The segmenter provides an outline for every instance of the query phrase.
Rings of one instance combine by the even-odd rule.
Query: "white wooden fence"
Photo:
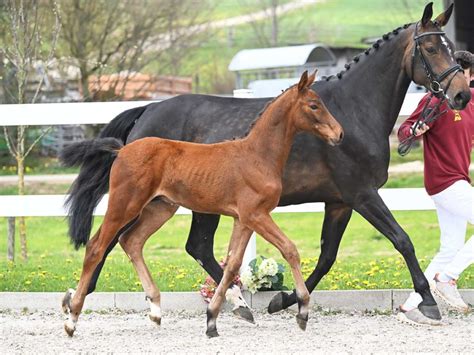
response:
[[[117,115],[127,109],[148,104],[150,101],[134,101],[132,102],[105,102],[83,103],[32,104],[14,105],[0,105],[0,126],[37,125],[98,124],[105,124],[109,122]],[[34,195],[18,196],[0,196],[0,217],[38,216],[67,216],[63,206],[66,195]],[[388,207],[392,210],[428,210],[435,209],[432,201],[423,189],[381,189],[380,193]],[[296,205],[276,208],[274,212],[324,212],[324,203],[307,203],[309,204]],[[423,94],[407,94],[399,115],[406,117],[415,109]],[[94,215],[105,215],[108,196],[106,194],[95,211]],[[180,207],[177,214],[190,214],[189,210]]]

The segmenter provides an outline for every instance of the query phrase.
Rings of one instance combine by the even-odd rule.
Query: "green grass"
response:
[[[0,262],[0,291],[61,291],[75,286],[80,275],[84,250],[74,251],[66,236],[68,226],[63,218],[28,218],[28,243],[30,259],[27,263],[19,260],[14,264],[6,262],[4,257]],[[410,277],[404,264],[390,242],[358,215],[354,213],[342,242],[337,262],[330,273],[322,280],[319,289],[411,288]],[[166,291],[182,291],[197,290],[205,278],[205,274],[194,260],[185,253],[184,247],[190,224],[190,216],[176,216],[155,235],[149,241],[145,247],[145,256],[152,274],[161,290]],[[300,213],[298,214],[275,214],[275,220],[289,237],[296,243],[302,258],[303,273],[307,276],[313,269],[320,251],[319,242],[323,216],[321,213]],[[435,211],[427,212],[394,212],[395,217],[408,233],[414,243],[421,264],[424,269],[438,249],[439,235]],[[117,247],[111,254],[102,273],[98,286],[98,291],[135,291],[142,289],[133,268],[121,248]],[[220,260],[225,254],[232,225],[230,218],[223,217],[216,235],[215,254]],[[258,253],[267,257],[274,257],[280,262],[284,263],[278,251],[258,237],[257,242]],[[460,287],[474,288],[474,267],[470,266],[464,273],[459,283]],[[0,239],[0,253],[6,256],[6,237]],[[6,222],[3,218],[0,223],[0,235],[6,236]],[[293,284],[288,270],[285,275],[285,283],[290,289]],[[474,229],[470,225],[468,235],[474,234]],[[17,244],[17,259],[20,254]],[[98,218],[95,227],[102,220]]]
[[[66,168],[59,163],[58,158],[52,157],[45,157],[33,152],[26,158],[25,167],[26,174],[34,175],[45,174],[71,174],[76,173],[80,170],[77,168]],[[0,151],[5,154],[0,155],[0,175],[17,175],[17,166],[14,158],[6,154],[6,151]]]

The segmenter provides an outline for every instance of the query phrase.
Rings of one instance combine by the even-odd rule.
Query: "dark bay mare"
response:
[[[85,299],[92,275],[110,243],[121,229],[137,217],[144,215],[151,206],[160,225],[153,224],[155,228],[159,228],[174,215],[180,205],[201,212],[227,215],[234,217],[234,226],[229,244],[224,274],[207,309],[207,336],[212,337],[218,336],[216,324],[217,318],[228,288],[238,273],[247,244],[254,230],[278,249],[289,264],[293,275],[299,307],[296,319],[301,329],[305,330],[308,319],[310,296],[301,273],[300,258],[296,247],[273,221],[270,212],[277,206],[282,188],[282,175],[296,133],[304,131],[319,137],[332,146],[339,144],[343,137],[342,127],[329,112],[320,98],[310,87],[316,77],[316,72],[309,76],[304,71],[298,84],[289,88],[267,105],[244,138],[211,144],[199,144],[147,136],[124,146],[121,140],[114,138],[99,138],[70,145],[64,149],[63,155],[68,161],[81,160],[85,154],[100,152],[114,159],[110,174],[108,207],[102,225],[87,245],[82,272],[76,293],[67,292],[63,302],[64,310],[71,315],[65,325],[66,332],[72,336]],[[120,244],[132,262],[139,276],[154,313],[150,314],[151,319],[161,325],[161,314],[160,293],[143,259],[143,247],[149,236],[132,227],[120,237]],[[156,205],[160,208],[161,213],[156,213]]]
[[[337,117],[346,132],[342,145],[330,147],[306,133],[296,136],[283,176],[283,187],[279,206],[312,202],[325,202],[325,214],[321,238],[321,253],[315,268],[305,283],[310,293],[334,263],[342,236],[354,209],[391,241],[404,258],[409,269],[415,289],[424,298],[418,309],[431,319],[440,319],[439,310],[430,292],[428,283],[416,258],[414,248],[407,234],[396,221],[378,193],[378,189],[387,181],[389,160],[389,138],[411,80],[428,88],[435,87],[438,80],[452,108],[463,109],[470,99],[470,91],[461,73],[456,68],[452,45],[440,28],[447,23],[452,12],[452,5],[432,21],[432,3],[426,6],[420,22],[400,27],[385,35],[370,48],[346,65],[346,69],[335,77],[316,82],[313,87],[319,94],[332,114]],[[128,143],[144,137],[159,137],[193,142],[208,143],[224,141],[244,134],[258,112],[262,110],[269,99],[241,99],[199,95],[183,95],[161,102],[125,111],[108,124],[101,133],[101,137],[116,137]],[[82,164],[79,176],[71,188],[70,205],[70,236],[76,247],[86,244],[91,228],[93,210],[108,187],[108,177],[112,161],[105,155],[91,154]],[[192,224],[186,247],[187,252],[219,283],[224,273],[213,255],[213,240],[220,216],[193,212]],[[161,211],[149,211],[141,216],[131,228],[148,236],[156,230],[153,216]],[[269,312],[275,312],[296,303],[296,294],[279,293],[269,305]],[[94,273],[87,292],[93,292],[107,254],[118,242],[119,232]],[[249,320],[253,319],[243,300],[236,296],[236,313]]]

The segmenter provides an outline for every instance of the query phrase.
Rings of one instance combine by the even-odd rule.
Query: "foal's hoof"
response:
[[[210,338],[218,337],[219,335],[217,331],[217,329],[213,329],[209,330],[209,328],[206,332],[207,337]]]
[[[431,319],[437,320],[441,320],[442,317],[441,316],[439,309],[437,305],[426,305],[420,304],[418,307],[418,308],[424,316],[425,316]]]
[[[151,321],[152,321],[158,325],[159,327],[161,324],[161,317],[155,316],[157,315],[152,315],[150,312],[148,315]]]
[[[69,314],[71,300],[74,294],[75,290],[73,289],[68,289],[65,294],[62,301],[62,309],[65,314]]]
[[[76,329],[74,325],[71,325],[69,321],[66,321],[64,325],[64,328],[68,336],[71,337],[73,336],[75,329]]]
[[[278,292],[272,299],[268,307],[268,312],[271,314],[278,312],[286,308],[287,300],[289,297],[288,293],[283,292]]]
[[[253,315],[248,307],[244,307],[240,306],[232,311],[235,315],[244,320],[250,323],[255,324],[254,318]]]
[[[298,325],[301,330],[305,331],[307,326],[308,320],[308,316],[304,317],[299,314],[296,315],[296,320]]]

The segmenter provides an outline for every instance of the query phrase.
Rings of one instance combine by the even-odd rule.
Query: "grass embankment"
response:
[[[355,1],[351,0],[333,0],[319,2],[292,11],[279,16],[278,29],[278,41],[277,46],[283,46],[295,44],[322,43],[331,47],[345,47],[365,49],[369,45],[362,42],[363,38],[379,38],[384,34],[406,23],[417,21],[421,18],[426,1],[422,0],[403,1],[378,0]],[[253,26],[249,23],[213,31],[212,35],[200,42],[198,48],[192,49],[180,59],[180,63],[177,74],[198,78],[199,86],[195,80],[193,90],[202,93],[230,93],[234,87],[235,76],[227,68],[234,55],[242,49],[268,47],[271,30],[271,19],[258,21],[257,27],[263,32],[257,35]],[[231,5],[227,0],[217,6],[213,18],[209,21],[237,16],[253,11],[259,11],[258,6],[255,6],[249,1]],[[152,74],[170,69],[163,66],[163,61],[156,61],[147,66],[146,70]],[[443,9],[441,0],[435,0],[434,5],[434,13],[439,14]],[[266,38],[266,44],[262,37]]]

